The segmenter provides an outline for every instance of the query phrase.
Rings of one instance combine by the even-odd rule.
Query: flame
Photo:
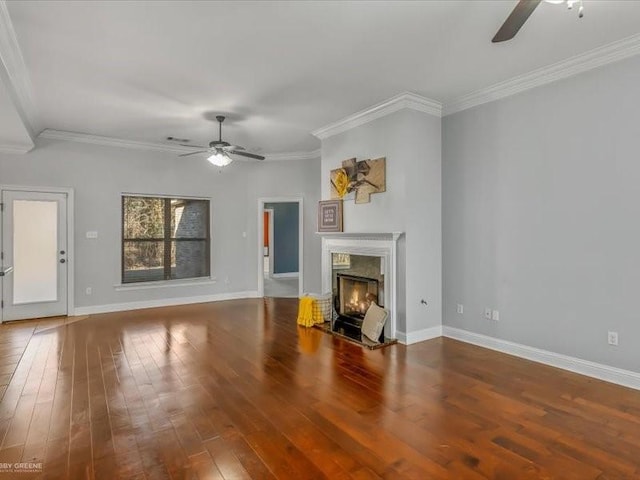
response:
[[[354,286],[352,289],[351,296],[347,305],[351,311],[355,312],[359,312],[363,314],[368,310],[369,303],[366,299],[366,297],[362,294],[361,287]],[[361,300],[361,296],[364,298]]]

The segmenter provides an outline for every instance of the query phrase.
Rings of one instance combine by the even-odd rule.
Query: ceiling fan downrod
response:
[[[222,123],[224,122],[225,118],[225,116],[219,115],[215,117],[219,123],[219,140],[221,143],[222,139],[221,135],[222,127]]]

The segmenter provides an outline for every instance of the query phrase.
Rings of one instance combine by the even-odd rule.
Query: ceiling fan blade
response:
[[[179,155],[179,157],[183,157],[192,155],[196,154],[205,153],[209,150],[204,150],[200,151],[197,151],[184,154]]]
[[[180,144],[180,146],[196,148],[205,149],[206,149],[209,147],[203,146],[192,145],[186,144]]]
[[[227,153],[246,157],[258,160],[264,160],[265,158],[266,157],[254,154],[248,152],[238,151],[230,150],[232,151],[227,151]]]
[[[218,148],[227,147],[231,145],[228,142],[219,140],[217,141],[213,141],[209,143],[209,147],[212,148]]]
[[[492,43],[498,43],[512,39],[518,32],[542,0],[520,0],[506,20],[500,28],[492,40]]]
[[[222,148],[227,151],[232,150],[242,150],[242,151],[246,150],[245,148],[240,146],[234,145],[229,145],[222,147]]]

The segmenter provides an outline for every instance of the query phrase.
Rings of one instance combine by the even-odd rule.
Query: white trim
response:
[[[6,76],[8,81],[8,86],[16,108],[31,139],[36,139],[36,132],[39,128],[39,123],[37,119],[37,111],[32,93],[32,86],[29,75],[18,41],[5,0],[0,0],[0,68]]]
[[[11,145],[7,144],[0,144],[0,153],[15,154],[23,154],[27,153],[33,149],[35,145],[21,145],[15,144]]]
[[[443,327],[440,325],[432,327],[413,332],[397,332],[397,336],[398,342],[405,345],[409,345],[420,342],[437,338],[442,336]]]
[[[183,147],[178,145],[147,142],[138,141],[76,132],[63,131],[50,129],[45,129],[40,133],[39,138],[42,138],[90,144],[140,150],[146,150],[163,151],[175,153],[185,153],[194,152],[193,147]]]
[[[155,198],[167,199],[165,198],[174,199],[202,200],[203,200],[212,202],[212,197],[200,196],[186,195],[178,193],[179,194],[166,194],[148,193],[144,193],[133,191],[131,192],[121,192],[120,195],[122,197],[126,196]]]
[[[302,160],[306,160],[317,159],[321,157],[321,149],[316,149],[316,150],[304,152],[305,151],[295,152],[290,152],[267,154],[265,156],[265,161],[281,161]]]
[[[473,92],[458,98],[444,106],[444,116],[448,115],[486,103],[510,96],[536,87],[579,74],[592,69],[636,55],[640,53],[640,33],[586,52],[561,61],[512,78]]]
[[[57,140],[106,146],[139,150],[161,151],[180,154],[185,153],[190,153],[194,151],[194,147],[185,147],[178,145],[139,141],[91,134],[50,129],[44,129],[38,137]],[[307,160],[320,158],[320,149],[306,152],[288,152],[269,154],[264,154],[266,161],[293,160]]]
[[[140,301],[81,307],[76,307],[75,312],[76,316],[134,310],[149,308],[213,302],[240,299],[257,298],[257,292],[253,291],[245,291],[241,292],[237,292],[184,297],[168,298]]]
[[[321,266],[322,276],[322,294],[332,292],[333,275],[332,260],[332,253],[344,253],[380,257],[382,261],[381,267],[384,277],[384,307],[389,310],[389,319],[384,328],[386,337],[397,338],[398,333],[397,328],[398,283],[397,276],[397,243],[402,232],[388,232],[390,233],[360,234],[351,234],[347,237],[336,234],[327,233],[322,239],[322,262]]]
[[[269,277],[272,277],[274,273],[273,271],[274,269],[274,210],[265,208],[263,211],[269,213],[269,229],[268,233],[269,237],[269,254],[267,258],[269,259],[269,271],[268,273]]]
[[[0,192],[4,190],[15,191],[30,192],[59,193],[66,194],[67,218],[67,252],[66,256],[67,266],[67,315],[71,316],[75,315],[75,244],[74,237],[75,233],[74,206],[74,188],[31,186],[0,185]]]
[[[114,289],[117,291],[144,290],[160,288],[179,287],[199,286],[204,285],[213,285],[217,283],[216,278],[201,278],[199,279],[194,279],[190,281],[186,279],[180,280],[170,280],[146,282],[140,282],[124,284],[118,284],[114,285]]]
[[[385,116],[403,109],[411,109],[439,117],[442,117],[442,103],[410,92],[404,92],[382,102],[360,111],[347,117],[315,130],[310,133],[322,140]]]
[[[284,273],[273,273],[271,276],[274,278],[299,278],[299,272],[288,272]]]
[[[532,347],[525,345],[448,326],[443,326],[443,336],[497,351],[584,375],[613,383],[640,390],[640,373],[609,366]]]
[[[342,238],[346,239],[351,238],[363,239],[372,240],[392,240],[397,241],[404,232],[314,232],[318,235],[328,238]]]
[[[299,224],[299,234],[298,238],[299,246],[299,269],[298,296],[302,296],[304,289],[304,217],[303,213],[304,209],[304,201],[303,197],[285,197],[262,197],[258,198],[258,204],[257,217],[258,221],[257,230],[257,254],[258,262],[257,291],[258,297],[264,297],[264,282],[263,259],[264,255],[262,234],[264,226],[264,217],[263,212],[266,203],[298,203],[299,216],[298,220]]]

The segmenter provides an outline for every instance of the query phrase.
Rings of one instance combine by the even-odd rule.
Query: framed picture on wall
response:
[[[328,200],[326,201],[320,201],[318,205],[318,232],[343,232],[343,204],[342,200]]]

